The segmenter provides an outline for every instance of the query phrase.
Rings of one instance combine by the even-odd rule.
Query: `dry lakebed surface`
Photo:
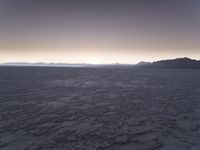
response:
[[[122,68],[88,68],[42,67],[0,67],[0,150],[200,150],[200,70],[150,69]]]

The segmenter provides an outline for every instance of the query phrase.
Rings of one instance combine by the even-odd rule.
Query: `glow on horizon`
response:
[[[132,52],[126,51],[96,51],[92,52],[91,50],[89,51],[76,51],[78,50],[70,51],[65,51],[61,50],[49,51],[48,52],[39,50],[41,51],[13,51],[1,53],[0,58],[0,63],[15,62],[24,62],[35,63],[39,62],[50,63],[69,63],[73,64],[77,63],[96,64],[112,64],[116,63],[125,64],[135,64],[141,61],[146,61],[150,62],[165,59],[170,59],[184,57],[188,57],[190,58],[199,60],[200,58],[200,52],[198,53],[186,53],[182,54],[178,52],[174,51],[174,53],[170,53],[162,52],[161,53],[155,52],[149,52],[151,53],[146,52],[130,51]]]
[[[32,2],[25,0],[2,0],[0,4],[0,63],[11,62],[44,62],[48,63],[52,62],[69,63],[81,63],[104,64],[118,63],[125,64],[134,64],[140,61],[152,61],[182,57],[187,57],[195,59],[200,59],[200,5],[200,1],[196,0],[175,0],[171,1],[167,0],[140,0],[110,0],[106,1],[94,0],[74,1],[62,0],[58,1],[54,0],[35,0]]]

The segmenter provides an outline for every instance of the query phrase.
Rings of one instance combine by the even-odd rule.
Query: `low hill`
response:
[[[145,63],[143,62],[139,63],[136,65],[137,67],[154,68],[172,68],[193,69],[200,69],[200,61],[198,60],[192,59],[185,57],[184,58],[180,58],[172,59],[164,60],[156,61],[152,63],[145,62]]]

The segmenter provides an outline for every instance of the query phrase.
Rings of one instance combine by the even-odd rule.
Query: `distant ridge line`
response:
[[[182,57],[184,58],[169,59],[157,61],[151,62],[153,63],[149,62],[141,62],[136,65],[137,67],[148,68],[172,68],[179,69],[177,68],[184,69],[200,69],[200,61],[195,59],[193,59],[186,57]]]
[[[4,63],[0,64],[0,66],[29,66],[54,67],[94,67],[113,68],[128,67],[133,68],[165,68],[184,69],[200,69],[200,60],[193,59],[186,57],[182,57],[184,58],[179,58],[162,60],[151,62],[146,62],[142,61],[137,64],[122,64],[118,63],[108,64],[95,64],[79,63],[75,64],[65,63],[46,63],[40,62],[36,63],[20,62],[12,62]]]

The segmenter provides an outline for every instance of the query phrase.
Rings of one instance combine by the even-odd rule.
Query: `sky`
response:
[[[9,62],[26,62],[83,63],[91,63],[95,64],[108,63],[117,63],[134,64],[140,61],[154,61],[164,59],[182,57],[188,57],[196,59],[200,59],[200,0],[0,0],[0,63]]]

